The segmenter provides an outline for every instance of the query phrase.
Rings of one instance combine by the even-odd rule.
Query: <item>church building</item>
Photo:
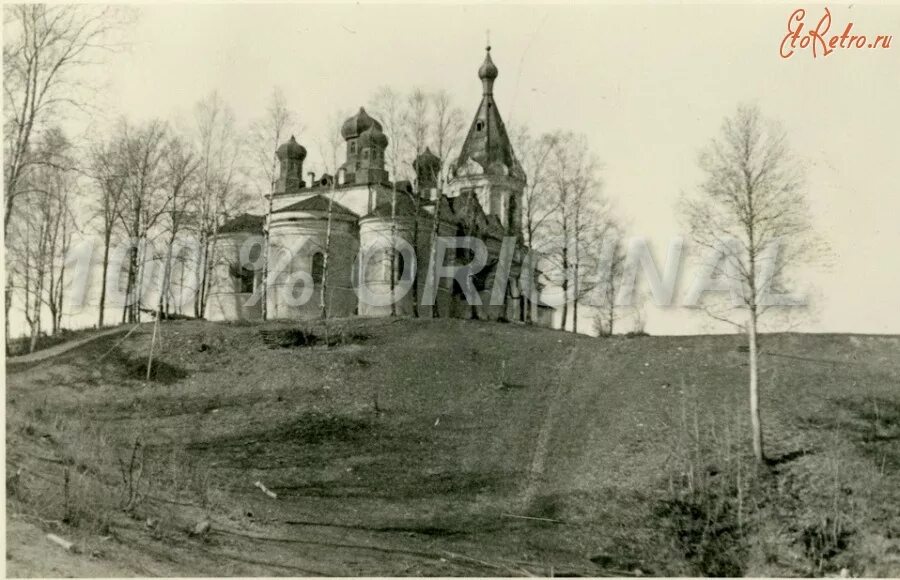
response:
[[[321,317],[320,290],[325,283],[328,317],[391,315],[391,288],[408,287],[392,310],[401,315],[432,316],[432,306],[423,305],[435,227],[438,236],[470,236],[482,240],[489,253],[484,267],[468,276],[482,304],[471,304],[459,282],[443,277],[433,289],[439,316],[517,321],[525,318],[525,308],[531,308],[531,321],[549,326],[553,310],[523,295],[522,265],[528,250],[522,242],[522,195],[527,179],[516,157],[492,93],[498,71],[487,46],[485,58],[477,73],[482,85],[481,101],[457,159],[450,163],[443,191],[439,190],[442,161],[427,148],[412,161],[416,181],[393,181],[385,168],[385,151],[389,143],[381,124],[362,108],[342,124],[341,133],[345,143],[345,160],[335,176],[302,172],[307,150],[292,137],[275,151],[281,169],[271,196],[269,217],[244,214],[224,224],[215,236],[207,315],[210,320],[262,319],[264,315],[259,291],[263,278],[260,251],[267,251],[266,319],[311,319]],[[443,266],[470,264],[474,252],[465,248],[448,249]],[[489,305],[495,279],[502,285],[503,305]],[[404,252],[399,245],[392,270],[389,242],[393,236],[411,251]],[[503,249],[504,237],[512,237],[516,242]],[[360,285],[365,284],[366,300],[360,296]],[[326,267],[325,246],[329,248]]]

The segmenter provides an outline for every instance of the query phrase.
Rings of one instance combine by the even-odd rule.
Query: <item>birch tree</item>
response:
[[[758,461],[764,461],[765,455],[761,418],[758,362],[759,346],[759,320],[766,314],[778,311],[785,301],[773,298],[774,294],[793,286],[791,274],[802,262],[822,256],[825,247],[813,234],[801,167],[791,154],[785,132],[773,122],[764,119],[756,107],[742,105],[732,117],[725,119],[720,133],[701,154],[699,164],[706,176],[697,193],[683,200],[681,210],[695,243],[722,258],[707,262],[710,275],[731,286],[730,299],[699,301],[699,306],[713,318],[731,324],[746,333],[749,345],[749,404],[753,453]]]
[[[573,330],[577,332],[577,316],[579,301],[584,292],[583,277],[587,255],[584,251],[587,235],[597,229],[597,224],[601,217],[596,207],[600,196],[597,164],[588,147],[585,137],[571,133],[557,133],[552,136],[553,144],[549,155],[548,172],[548,189],[553,197],[553,212],[548,216],[549,222],[540,245],[544,248],[545,261],[550,267],[547,275],[552,282],[560,287],[563,296],[562,319],[562,328],[567,329],[571,303],[574,317]]]
[[[412,246],[417,254],[419,247],[419,225],[422,196],[418,176],[418,172],[412,164],[425,151],[429,132],[430,101],[427,94],[421,89],[415,88],[408,94],[406,106],[406,125],[405,136],[414,154],[409,162],[412,172],[414,182],[413,207],[413,223]],[[416,274],[413,278],[411,290],[413,317],[419,317],[419,311],[418,268],[416,268]]]
[[[405,168],[403,162],[405,155],[403,144],[405,141],[402,137],[404,124],[406,115],[401,97],[394,90],[384,86],[375,95],[371,107],[376,113],[383,126],[385,134],[388,138],[388,146],[385,157],[389,168],[391,180],[391,219],[389,252],[390,264],[390,285],[391,305],[390,316],[397,317],[396,300],[396,260],[397,202],[398,193],[397,182],[400,178],[401,168]]]
[[[192,200],[191,189],[196,187],[192,180],[199,165],[199,161],[189,142],[184,137],[176,135],[171,138],[167,144],[163,159],[164,185],[167,197],[166,213],[167,221],[167,237],[162,277],[157,312],[157,318],[169,315],[173,258],[173,252],[179,235],[184,229],[191,217],[190,210]]]
[[[126,288],[126,300],[123,310],[122,322],[139,323],[145,266],[148,256],[152,256],[149,246],[151,231],[165,211],[168,203],[168,197],[164,189],[165,181],[163,162],[166,150],[167,125],[159,120],[154,120],[136,128],[123,119],[120,124],[126,170],[125,201],[121,205],[119,213],[120,223],[129,240],[129,252]]]
[[[320,315],[322,319],[327,321],[329,315],[328,304],[328,281],[331,253],[334,202],[337,194],[338,171],[339,173],[338,163],[340,148],[343,141],[340,130],[341,125],[340,120],[346,116],[339,113],[332,116],[325,143],[320,149],[323,153],[323,165],[326,173],[331,173],[331,179],[326,218],[326,233],[323,252],[322,275],[319,298],[320,302]],[[328,331],[328,326],[326,321],[326,334]]]
[[[621,284],[626,256],[621,239],[621,231],[610,232],[599,249],[600,254],[598,261],[598,282],[594,293],[596,312],[594,319],[595,330],[599,336],[611,336],[615,333],[616,323],[621,317],[620,309],[617,303],[617,297]]]
[[[430,95],[431,107],[431,123],[430,134],[431,140],[434,145],[434,151],[440,162],[436,179],[436,192],[430,242],[430,251],[429,264],[432,271],[428,273],[433,282],[437,284],[437,246],[441,220],[442,198],[450,159],[461,143],[464,127],[463,112],[454,104],[447,90],[437,90]],[[439,314],[438,300],[436,298],[431,306],[433,318],[437,318]]]
[[[215,240],[222,223],[241,209],[248,201],[241,191],[239,163],[244,147],[237,133],[233,111],[215,91],[195,105],[195,123],[199,163],[197,176],[196,205],[198,247],[196,269],[197,277],[195,289],[194,316],[202,319],[205,315],[210,276],[215,259]]]
[[[265,220],[261,291],[261,303],[263,321],[268,317],[268,304],[267,296],[268,290],[269,252],[269,231],[273,206],[274,189],[279,169],[275,151],[287,138],[291,131],[295,134],[299,134],[301,127],[294,114],[288,106],[287,101],[281,89],[276,87],[272,92],[264,115],[251,125],[250,146],[254,158],[256,173],[261,176],[263,191],[267,192],[266,216]]]
[[[30,211],[23,214],[14,221],[15,228],[9,238],[8,248],[13,259],[6,261],[11,270],[8,289],[21,291],[24,317],[29,328],[29,350],[33,351],[44,328],[44,309],[50,314],[50,330],[54,333],[60,329],[62,317],[66,267],[66,255],[70,247],[75,227],[72,204],[76,184],[75,173],[72,169],[71,145],[60,129],[52,128],[44,133],[33,154],[44,161],[25,176],[22,182],[29,192],[22,197],[28,201]]]
[[[526,176],[526,182],[522,198],[522,234],[524,242],[530,251],[528,259],[533,262],[535,255],[547,249],[542,247],[546,237],[545,232],[552,217],[559,209],[559,198],[551,191],[551,180],[550,161],[558,142],[559,134],[544,134],[534,138],[526,126],[514,131],[514,141],[518,157]],[[531,322],[531,303],[536,289],[532,288],[527,289],[523,288],[522,303],[522,320],[527,323]],[[530,263],[522,265],[532,272],[537,264]]]
[[[121,9],[107,6],[28,4],[13,4],[5,8],[3,61],[4,81],[4,178],[5,206],[4,225],[7,232],[15,211],[17,198],[27,191],[20,186],[27,172],[45,161],[33,155],[35,137],[69,111],[88,108],[87,82],[77,74],[87,67],[98,63],[105,54],[116,47],[115,33],[125,23]]]
[[[96,195],[95,215],[99,218],[99,231],[103,246],[101,261],[101,282],[99,302],[98,327],[103,327],[106,307],[108,275],[111,245],[119,225],[119,212],[125,196],[125,188],[127,180],[126,167],[123,157],[124,143],[115,136],[94,144],[90,147],[88,174],[93,182]]]

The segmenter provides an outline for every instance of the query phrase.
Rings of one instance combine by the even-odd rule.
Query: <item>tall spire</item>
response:
[[[470,160],[480,165],[484,174],[504,175],[522,179],[524,175],[515,157],[511,143],[493,97],[493,84],[498,75],[498,70],[491,57],[491,47],[487,45],[485,59],[478,71],[478,75],[483,85],[483,96],[459,155],[454,167],[454,175],[459,174]]]

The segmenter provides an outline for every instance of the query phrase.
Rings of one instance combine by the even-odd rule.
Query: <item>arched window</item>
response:
[[[313,255],[312,259],[311,274],[313,283],[318,284],[322,283],[324,276],[324,253],[318,252]]]
[[[406,266],[404,257],[401,252],[395,252],[395,274],[394,278],[395,282],[399,282],[399,281],[404,279],[404,275],[406,274]]]

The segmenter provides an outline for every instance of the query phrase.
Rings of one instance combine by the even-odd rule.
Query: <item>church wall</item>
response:
[[[248,232],[223,235],[219,236],[213,247],[214,263],[210,273],[210,283],[206,314],[207,320],[262,320],[261,300],[257,300],[253,306],[247,304],[253,292],[240,292],[240,280],[233,276],[233,267],[240,264],[241,247],[246,243],[261,243],[262,235]],[[254,289],[261,283],[261,272],[254,272]]]
[[[312,275],[313,256],[317,253],[324,253],[327,225],[326,218],[293,218],[299,221],[275,221],[271,227],[271,241],[270,264],[271,280],[268,293],[268,318],[301,319],[314,319],[321,315],[320,297],[321,283],[313,284],[311,293],[305,301],[304,280],[295,276],[299,271]],[[327,278],[328,304],[329,316],[336,317],[352,316],[356,309],[356,297],[352,287],[351,273],[358,246],[355,223],[333,219]],[[281,220],[290,218],[279,216]]]
[[[374,256],[366,266],[365,278],[371,292],[386,303],[380,304],[366,304],[360,299],[359,306],[359,314],[363,316],[379,317],[391,315],[390,294],[390,255],[385,253],[380,256]],[[417,285],[419,300],[419,316],[430,317],[432,313],[431,306],[422,305],[430,260],[432,219],[423,211],[419,221],[418,242],[416,250],[417,270]],[[391,221],[389,217],[373,217],[360,220],[360,242],[363,249],[374,248],[377,244],[389,242],[391,235]],[[450,316],[450,280],[441,280],[435,299],[441,317]],[[412,245],[414,237],[414,219],[407,217],[397,217],[397,226],[396,235]],[[411,287],[396,305],[396,311],[399,316],[413,316],[413,290]],[[455,235],[455,227],[444,222],[438,233],[443,236]]]

